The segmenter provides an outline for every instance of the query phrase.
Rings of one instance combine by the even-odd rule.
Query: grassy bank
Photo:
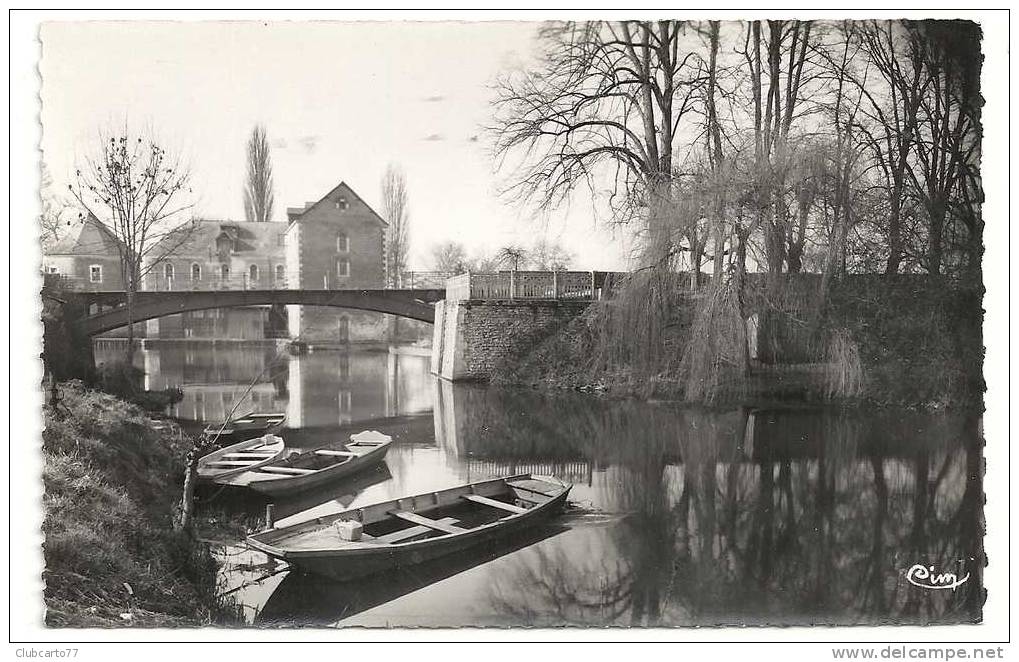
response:
[[[981,407],[983,393],[982,364],[983,358],[981,292],[917,278],[904,278],[891,282],[863,277],[834,283],[819,328],[836,329],[857,350],[862,368],[862,389],[854,397],[834,400],[840,404],[867,404],[929,409]],[[661,363],[648,370],[637,370],[629,363],[606,360],[605,320],[612,314],[613,301],[598,302],[557,332],[532,344],[523,355],[512,357],[498,372],[500,383],[538,388],[563,389],[598,392],[621,397],[684,399],[680,361],[693,327],[695,299],[688,298],[663,325]],[[751,373],[738,390],[740,401],[766,404],[782,401],[833,401],[826,387],[826,370],[823,355],[808,364],[803,357],[813,351],[799,331],[804,325],[801,314],[793,314],[778,323],[786,325],[783,342],[787,343],[770,362],[754,362]]]
[[[61,627],[144,627],[195,626],[232,621],[230,606],[219,603],[215,593],[216,565],[206,546],[173,529],[174,514],[179,503],[185,451],[184,440],[173,433],[153,429],[142,409],[107,394],[84,388],[79,381],[60,384],[57,402],[46,405],[43,439],[45,497],[44,541],[46,624]]]

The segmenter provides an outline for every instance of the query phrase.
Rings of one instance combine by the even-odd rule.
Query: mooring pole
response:
[[[270,503],[266,505],[265,512],[265,518],[266,530],[274,528],[274,503]]]

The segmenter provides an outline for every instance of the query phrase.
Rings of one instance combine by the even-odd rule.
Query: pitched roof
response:
[[[315,202],[306,203],[303,208],[287,208],[288,221],[292,222],[299,219],[303,214],[327,200],[331,198],[341,189],[357,200],[361,202],[371,213],[381,225],[388,227],[388,222],[379,214],[345,182],[341,181],[339,184]]]
[[[119,255],[120,241],[110,229],[96,218],[93,214],[89,213],[84,219],[72,225],[71,229],[62,237],[45,251],[47,255]]]
[[[207,256],[216,251],[216,240],[224,233],[234,241],[233,255],[249,254],[261,257],[283,252],[280,237],[286,232],[287,224],[277,222],[255,222],[209,219],[196,219],[194,228],[183,230],[187,235],[183,240],[172,235],[166,237],[159,243],[167,245],[165,250],[158,244],[149,254],[152,259],[161,259],[169,250],[169,257]]]

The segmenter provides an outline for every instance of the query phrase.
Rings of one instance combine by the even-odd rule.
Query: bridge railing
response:
[[[592,300],[600,298],[606,281],[606,272],[558,271],[505,271],[496,273],[468,273],[449,278],[446,282],[446,299],[451,300],[473,300],[498,299],[503,300],[524,299],[559,300],[563,299]]]
[[[395,286],[399,289],[441,289],[445,287],[447,279],[456,275],[452,272],[432,271],[409,271],[401,273],[399,283]]]
[[[263,275],[256,279],[250,278],[248,274],[231,275],[226,277],[204,276],[198,280],[185,277],[168,277],[161,274],[149,274],[143,281],[143,291],[206,291],[229,290],[273,290],[288,289],[286,278],[279,279],[269,275]]]

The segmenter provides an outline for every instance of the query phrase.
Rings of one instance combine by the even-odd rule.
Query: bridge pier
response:
[[[436,303],[431,365],[432,373],[449,380],[489,381],[511,360],[529,346],[552,334],[583,311],[591,302],[587,300],[446,300]]]

